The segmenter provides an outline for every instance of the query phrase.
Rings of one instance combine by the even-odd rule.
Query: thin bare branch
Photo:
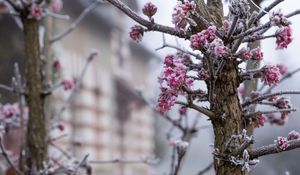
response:
[[[250,150],[249,151],[250,159],[252,159],[267,155],[274,154],[278,153],[292,150],[298,148],[300,148],[300,139],[296,140],[294,140],[288,141],[288,145],[289,145],[285,150],[279,149],[276,144],[272,144],[267,146],[264,146]]]
[[[300,91],[283,91],[274,93],[268,94],[266,94],[250,100],[248,100],[242,104],[242,107],[246,107],[246,106],[257,103],[265,99],[275,96],[281,95],[285,95],[290,94],[288,95],[296,94],[300,94]]]
[[[289,112],[294,112],[298,110],[296,109],[292,108],[294,109],[280,109],[276,110],[264,111],[259,111],[252,113],[244,115],[244,119],[245,117],[246,119],[256,117],[262,114],[270,114],[274,113]]]
[[[196,175],[203,175],[207,173],[207,172],[213,168],[214,163],[212,161],[210,164],[206,166],[203,170],[202,170]]]
[[[74,22],[64,31],[58,34],[52,38],[50,39],[50,43],[53,44],[55,42],[60,40],[72,32],[79,24],[91,11],[95,9],[100,2],[96,0],[92,3],[86,8],[84,10]]]
[[[168,34],[176,36],[182,38],[188,39],[190,36],[184,32],[175,30],[175,28],[162,25],[146,20],[137,14],[126,5],[122,2],[118,0],[106,0],[110,3],[126,14],[127,16],[131,18],[135,21],[141,25],[145,27],[150,31],[157,31]]]
[[[209,118],[213,118],[215,116],[213,112],[203,107],[197,105],[193,103],[187,103],[179,101],[178,101],[175,103],[192,109],[193,109],[209,117]]]

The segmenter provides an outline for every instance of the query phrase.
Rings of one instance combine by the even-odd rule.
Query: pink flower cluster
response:
[[[252,59],[255,60],[259,60],[257,61],[263,60],[263,53],[260,48],[255,48],[257,49],[253,49],[251,52],[253,56]]]
[[[187,67],[181,62],[180,58],[174,55],[168,55],[165,57],[164,64],[164,69],[161,74],[158,78],[161,88],[161,93],[159,97],[157,105],[157,109],[162,113],[164,113],[170,110],[171,106],[173,106],[178,95],[181,91],[182,85],[192,86],[193,84],[193,80],[189,78],[186,77],[187,69]]]
[[[31,5],[29,17],[30,18],[40,19],[41,18],[43,14],[42,12],[42,8],[39,4],[34,3]]]
[[[144,31],[143,27],[142,27],[138,25],[135,25],[131,27],[131,30],[129,34],[130,38],[136,42],[140,42],[142,39]]]
[[[286,150],[289,146],[287,138],[283,137],[278,137],[277,140],[273,141],[275,142],[278,149],[282,150]]]
[[[63,3],[62,0],[52,0],[51,3],[51,10],[55,13],[57,13],[61,11],[63,7]]]
[[[287,139],[290,140],[298,140],[300,137],[300,135],[298,131],[297,133],[294,129],[293,131],[289,132]]]
[[[216,28],[215,26],[211,26],[197,34],[191,36],[190,40],[191,44],[190,46],[193,50],[197,50],[202,48],[203,47],[208,47],[208,44],[212,43],[215,40],[216,36]]]
[[[271,16],[269,17],[272,25],[275,26],[287,26],[291,23],[290,22],[284,15],[280,10],[276,11],[275,11],[269,15]]]
[[[214,41],[213,39],[213,43],[212,41],[210,45],[209,43],[209,47],[210,51],[209,49],[208,52],[212,52],[215,56],[219,58],[224,57],[226,57],[228,54],[228,48],[225,46],[224,45],[222,40],[218,38],[217,37]]]
[[[281,28],[280,28],[276,31],[275,36],[276,34],[276,39],[277,49],[282,49],[287,48],[287,47],[292,41],[292,31],[290,26],[286,26]]]
[[[206,71],[203,67],[199,70],[198,74],[198,78],[201,80],[205,80],[209,77],[208,73],[207,69]]]
[[[16,103],[12,104],[8,103],[2,106],[2,116],[4,116],[6,118],[10,118],[20,114],[19,105]]]
[[[274,65],[268,65],[264,67],[263,73],[262,78],[261,76],[263,82],[267,85],[271,86],[273,85],[277,85],[277,84],[279,81],[280,71],[278,67]]]
[[[195,9],[196,7],[194,1],[190,2],[186,0],[183,2],[185,3],[180,2],[174,7],[172,15],[172,22],[175,26],[176,30],[184,30],[186,27],[188,23],[187,17],[188,18],[189,16],[191,11]]]
[[[145,4],[142,10],[143,14],[149,17],[150,18],[154,15],[156,14],[157,10],[157,8],[153,3],[149,2]]]

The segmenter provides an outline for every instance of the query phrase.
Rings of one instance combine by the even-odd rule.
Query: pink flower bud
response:
[[[57,13],[61,11],[63,7],[63,3],[62,0],[52,0],[51,3],[51,10],[55,13]]]
[[[60,131],[64,131],[65,127],[63,124],[58,124],[57,127]]]
[[[261,77],[263,82],[267,85],[271,86],[272,85],[277,85],[278,81],[279,83],[280,72],[278,67],[274,65],[269,65],[265,66],[262,77]]]
[[[290,140],[296,140],[300,138],[300,135],[298,131],[297,133],[294,129],[293,131],[289,132],[287,139]]]
[[[53,64],[53,66],[56,71],[60,71],[62,68],[61,64],[59,60],[55,60]]]
[[[277,146],[278,149],[282,150],[286,150],[288,147],[289,146],[287,138],[283,137],[278,137],[276,141],[275,139],[275,142]]]
[[[40,5],[38,4],[33,3],[31,6],[30,11],[29,18],[31,18],[40,19],[42,16],[42,9]]]
[[[286,26],[281,28],[280,28],[276,31],[275,36],[276,34],[276,39],[277,49],[282,49],[287,48],[287,47],[292,41],[292,31],[290,26]]]
[[[138,25],[135,25],[131,27],[131,30],[129,34],[131,39],[135,41],[136,42],[140,42],[142,39],[144,31],[143,27],[142,27]]]
[[[157,7],[153,4],[150,2],[149,2],[145,4],[142,10],[144,15],[149,16],[147,17],[151,17],[156,14],[157,10]]]
[[[73,89],[75,85],[74,85],[73,81],[69,80],[65,80],[63,81],[64,89],[65,90],[67,90],[65,91]]]
[[[286,65],[282,64],[276,66],[279,68],[281,74],[284,75],[286,74],[288,70]]]

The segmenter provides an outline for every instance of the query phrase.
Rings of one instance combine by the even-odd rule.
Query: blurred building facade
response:
[[[99,57],[95,58],[89,67],[79,91],[76,94],[70,106],[63,114],[62,121],[66,129],[65,133],[72,133],[57,143],[62,143],[64,149],[69,151],[79,158],[89,154],[89,160],[93,160],[108,161],[118,159],[126,161],[137,160],[142,160],[153,154],[154,144],[153,139],[154,135],[153,120],[154,122],[152,111],[136,92],[135,88],[142,88],[144,92],[151,92],[150,87],[147,81],[151,74],[149,63],[157,58],[154,54],[150,52],[144,47],[130,41],[128,35],[128,30],[125,16],[116,9],[104,4],[100,4],[78,27],[74,32],[53,46],[53,55],[58,58],[62,65],[63,70],[60,76],[66,78],[78,77],[81,72],[87,56],[92,48],[100,51]],[[142,163],[135,164],[119,163],[111,164],[92,164],[94,174],[125,175],[138,175],[142,174],[147,175],[152,171],[150,167]],[[78,16],[83,9],[89,4],[87,1],[67,1],[65,4],[67,14]],[[53,101],[55,112],[59,109],[64,100],[69,94],[58,92]],[[55,31],[61,31],[70,25],[64,21],[55,20],[53,24]],[[132,8],[137,10],[136,2],[131,0],[127,2]],[[52,148],[53,154],[60,154]]]
[[[146,96],[152,95],[148,77],[152,75],[149,64],[158,57],[141,45],[131,42],[128,36],[127,18],[122,13],[106,4],[99,4],[78,26],[73,32],[51,47],[51,57],[60,61],[63,69],[54,75],[54,84],[64,79],[75,79],[79,77],[91,49],[99,50],[99,56],[95,58],[86,73],[81,86],[68,107],[63,113],[59,122],[53,124],[54,129],[58,123],[64,125],[64,131],[55,128],[50,137],[54,138],[64,135],[61,139],[56,140],[55,145],[50,144],[49,149],[53,158],[57,160],[71,159],[74,155],[79,160],[89,153],[88,161],[109,161],[117,159],[123,161],[142,160],[153,155],[154,145],[154,128],[153,124],[154,120],[152,110],[141,98],[135,88],[142,89]],[[7,25],[5,29],[1,27],[0,32],[5,35],[9,36],[9,44],[1,44],[0,53],[3,58],[0,62],[9,59],[11,63],[18,61],[22,66],[22,41],[22,35],[12,19],[0,16],[1,26]],[[150,174],[152,170],[149,165],[141,163],[101,163],[99,164],[92,164],[93,174],[114,175],[145,175]],[[52,34],[57,34],[68,27],[92,1],[80,0],[64,1],[64,9],[62,13],[72,16],[69,21],[58,19],[54,19],[49,26]],[[56,114],[70,94],[62,89],[56,92],[50,102],[51,110],[47,111],[50,116]],[[10,84],[13,66],[0,66],[9,70],[0,69],[7,76],[0,76],[1,83]],[[132,8],[138,11],[136,1],[128,0],[127,4]],[[1,43],[5,43],[5,39],[0,37]],[[62,156],[62,150],[69,155]],[[4,101],[14,101],[9,98]]]

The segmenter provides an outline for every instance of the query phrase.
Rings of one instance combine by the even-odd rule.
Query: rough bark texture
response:
[[[41,70],[40,53],[39,38],[39,34],[38,30],[39,24],[38,20],[32,19],[28,19],[26,14],[22,19],[24,30],[25,56],[25,68],[26,84],[27,92],[26,99],[29,110],[29,116],[26,137],[26,146],[25,150],[26,158],[26,164],[29,169],[33,168],[37,168],[38,171],[43,168],[42,164],[45,160],[47,155],[47,149],[46,138],[47,134],[46,129],[46,125],[44,113],[44,100],[41,95],[42,89],[42,79]],[[29,172],[25,173],[29,175]]]
[[[224,66],[221,76],[216,81],[214,94],[216,95],[212,108],[216,115],[216,119],[213,119],[212,122],[214,129],[215,138],[214,143],[216,151],[222,154],[226,153],[225,146],[230,139],[232,135],[237,135],[241,133],[241,120],[242,112],[237,92],[237,88],[239,84],[238,73],[236,67],[237,67],[234,63],[230,62]],[[221,160],[215,157],[214,162],[214,167],[217,175],[244,175],[245,172],[242,171],[240,166],[236,166],[228,161]],[[241,144],[237,141],[235,147],[237,147]]]

